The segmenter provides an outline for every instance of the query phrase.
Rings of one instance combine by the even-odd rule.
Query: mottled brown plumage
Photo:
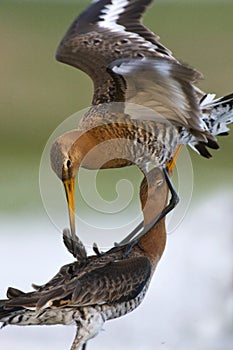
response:
[[[57,60],[75,67],[83,71],[90,76],[93,81],[94,87],[93,104],[117,101],[122,101],[123,97],[123,92],[119,87],[121,78],[108,71],[108,65],[117,59],[126,58],[159,57],[165,57],[172,58],[171,52],[158,41],[159,37],[146,28],[140,23],[141,17],[147,8],[152,2],[152,0],[144,0],[114,1],[113,10],[119,17],[117,21],[113,20],[112,25],[102,18],[101,15],[106,7],[111,5],[111,1],[106,1],[100,0],[88,8],[73,22],[59,45],[56,54]],[[114,22],[120,25],[114,29]],[[126,32],[122,29],[126,27]]]
[[[81,164],[90,169],[120,167],[136,163],[144,172],[149,162],[160,167],[165,167],[175,154],[178,145],[188,144],[206,158],[211,156],[207,148],[218,149],[215,136],[221,133],[221,127],[217,131],[216,124],[226,125],[229,121],[229,108],[232,112],[232,96],[227,96],[224,103],[219,100],[213,100],[213,95],[207,95],[195,87],[194,83],[200,78],[200,74],[195,70],[176,60],[168,49],[159,42],[159,38],[141,23],[142,14],[152,2],[151,0],[100,0],[95,2],[84,11],[71,25],[58,47],[56,56],[58,60],[81,70],[88,74],[93,81],[94,87],[92,105],[80,122],[79,133],[88,133],[77,141],[73,140],[74,132],[68,133],[60,137],[53,146],[51,152],[51,161],[52,167],[65,186],[69,207],[71,227],[71,231],[75,231],[74,218],[74,179]],[[99,152],[90,154],[94,147],[108,141]],[[84,158],[88,153],[88,158]]]
[[[153,226],[149,232],[140,239],[139,244],[127,253],[128,248],[122,246],[113,248],[105,253],[87,257],[83,257],[83,248],[81,244],[81,256],[77,255],[79,260],[62,267],[56,276],[44,286],[34,286],[37,291],[25,293],[13,288],[8,288],[8,300],[0,301],[0,321],[6,325],[11,324],[20,325],[77,324],[77,333],[71,350],[79,349],[91,338],[97,334],[106,320],[119,317],[135,309],[140,303],[144,297],[153,273],[164,250],[166,240],[165,217],[157,225]],[[162,172],[158,169],[154,169],[142,182],[140,196],[146,225],[153,221],[155,215],[159,214],[166,204],[168,191]],[[73,249],[78,252],[80,244],[78,240],[69,249],[73,254]]]

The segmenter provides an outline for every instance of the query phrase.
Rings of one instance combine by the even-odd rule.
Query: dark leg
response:
[[[86,350],[87,346],[87,343],[83,344],[83,345],[81,350]]]
[[[143,235],[147,232],[155,225],[172,210],[173,210],[178,203],[179,202],[179,198],[174,188],[170,178],[166,167],[164,167],[163,170],[164,176],[169,189],[171,194],[171,198],[168,205],[164,208],[160,214],[149,224],[145,227],[141,235]]]
[[[138,227],[140,229],[141,225],[140,223],[124,240],[123,240],[118,244],[121,245],[126,245],[127,250],[125,254],[126,256],[130,253],[132,249],[138,242],[140,238],[144,235],[154,226],[163,218],[173,209],[175,208],[179,201],[179,198],[173,186],[166,167],[164,167],[163,170],[164,176],[169,189],[171,194],[171,198],[168,205],[164,208],[160,214],[149,224],[145,226],[143,230],[131,241],[129,240],[133,237],[132,234],[135,233],[135,235],[138,231]]]
[[[142,222],[138,224],[136,228],[129,234],[120,242],[119,243],[115,243],[115,246],[121,246],[126,244],[129,243],[132,238],[136,236],[136,234],[144,228],[144,223],[142,220]]]

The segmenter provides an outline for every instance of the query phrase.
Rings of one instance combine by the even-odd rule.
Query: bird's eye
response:
[[[157,179],[157,186],[159,189],[160,185],[161,187],[164,181],[163,179],[159,179],[158,181]]]
[[[66,162],[67,169],[68,168],[70,168],[71,164],[71,162],[69,158]]]

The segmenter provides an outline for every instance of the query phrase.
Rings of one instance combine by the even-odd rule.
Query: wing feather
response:
[[[184,127],[192,132],[199,133],[199,137],[203,139],[202,133],[205,133],[205,125],[201,118],[201,113],[197,96],[193,83],[197,81],[201,76],[197,71],[173,60],[166,58],[155,57],[152,59],[148,58],[138,59],[122,59],[114,61],[109,67],[113,74],[123,77],[125,84],[125,101],[146,107],[148,107],[154,111],[155,115],[159,115],[169,121],[178,126]]]
[[[157,40],[160,38],[144,26],[141,22],[141,18],[147,7],[151,4],[152,0],[100,0],[93,3],[74,20],[58,47],[56,55],[57,60],[76,67],[84,71],[94,79],[95,75],[92,71],[90,65],[99,65],[100,74],[101,76],[101,62],[105,67],[105,60],[107,65],[118,57],[132,57],[137,54],[145,55],[159,55],[172,57],[172,53]],[[120,47],[121,53],[114,51],[116,43],[120,43]]]
[[[18,307],[35,308],[39,309],[45,307],[63,307],[69,305],[77,307],[87,305],[110,303],[127,301],[135,297],[141,291],[148,281],[151,273],[151,266],[149,260],[143,257],[137,257],[124,260],[114,261],[86,272],[81,275],[67,275],[66,280],[64,275],[60,272],[60,282],[57,275],[53,286],[51,283],[41,287],[39,291],[27,293],[18,293],[18,296],[9,300],[4,304],[7,309],[13,307]],[[68,269],[72,265],[67,265],[63,272]]]

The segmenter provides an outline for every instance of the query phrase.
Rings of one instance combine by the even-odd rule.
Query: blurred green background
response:
[[[0,133],[0,168],[0,212],[9,212],[42,209],[38,180],[40,159],[47,140],[55,128],[66,118],[75,112],[88,106],[92,96],[92,83],[86,75],[71,67],[56,62],[54,56],[58,44],[71,22],[90,1],[72,1],[67,3],[60,1],[1,1],[0,7],[1,59],[0,72],[1,76],[0,93],[1,98],[0,111],[1,124]],[[160,36],[163,44],[172,50],[175,56],[182,61],[188,63],[203,73],[205,78],[199,86],[209,92],[214,92],[219,96],[233,91],[233,49],[232,40],[233,30],[232,23],[233,3],[214,2],[202,3],[173,1],[170,3],[156,1],[144,17],[144,23]],[[232,169],[233,133],[231,136],[219,139],[221,150],[213,153],[214,157],[210,160],[203,159],[191,151],[194,173],[194,194],[203,194],[232,185]]]

